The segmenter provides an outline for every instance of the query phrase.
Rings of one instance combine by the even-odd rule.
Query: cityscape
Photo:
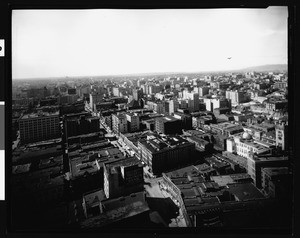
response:
[[[102,231],[106,229],[173,229],[177,228],[222,229],[292,229],[293,168],[290,153],[288,122],[288,77],[287,64],[267,64],[234,69],[227,65],[227,70],[220,69],[191,72],[181,70],[158,72],[104,74],[99,76],[49,76],[18,78],[12,79],[12,165],[10,178],[11,186],[11,208],[12,228],[18,230],[45,230]],[[225,63],[233,60],[234,56],[226,55]]]

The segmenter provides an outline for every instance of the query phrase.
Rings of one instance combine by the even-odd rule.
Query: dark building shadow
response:
[[[147,197],[146,200],[151,211],[155,211],[159,214],[166,224],[170,224],[172,219],[177,217],[179,213],[179,209],[176,205],[172,200],[171,198],[161,198],[151,197]]]

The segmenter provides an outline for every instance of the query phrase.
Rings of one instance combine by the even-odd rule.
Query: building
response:
[[[220,134],[227,136],[228,136],[243,132],[244,130],[242,126],[227,122],[222,122],[224,123],[212,124],[210,125],[211,129],[211,131],[215,133]]]
[[[192,129],[192,116],[189,114],[179,112],[175,112],[173,116],[174,116],[174,118],[181,120],[182,124],[182,129],[184,129],[188,130]]]
[[[136,113],[126,113],[126,117],[128,126],[128,132],[135,132],[140,130],[140,122],[139,115]]]
[[[205,102],[206,110],[209,111],[213,112],[212,111],[217,108],[230,108],[231,110],[231,101],[229,99],[223,98],[204,98],[203,100],[204,104]]]
[[[156,118],[155,123],[155,129],[157,133],[170,134],[181,134],[182,132],[182,125],[183,127],[181,120],[174,118],[176,117],[169,116],[166,116],[162,117]]]
[[[93,217],[99,215],[104,212],[103,211],[101,201],[106,200],[106,197],[103,190],[98,190],[94,191],[83,194],[83,198],[82,205],[85,217],[88,218]]]
[[[103,188],[103,179],[101,179],[101,167],[97,159],[92,158],[89,156],[82,156],[80,154],[72,158],[69,158],[69,166],[70,170],[69,175],[70,180],[74,194],[79,195],[96,189],[100,189]]]
[[[133,88],[133,99],[137,101],[139,101],[143,96],[143,91],[144,90],[135,88],[134,90]]]
[[[113,86],[112,91],[113,96],[119,97],[120,95],[120,91],[118,87],[114,87]]]
[[[200,87],[198,88],[199,96],[202,97],[208,94],[209,92],[209,87],[203,86],[204,87]]]
[[[226,91],[226,98],[230,100],[231,100],[232,105],[233,104],[237,104],[242,103],[246,101],[245,98],[246,100],[245,93],[240,91],[235,90],[237,91]]]
[[[289,171],[288,167],[268,167],[262,169],[262,190],[264,194],[268,197],[277,198],[282,201],[282,200],[287,198],[289,199],[291,198],[292,190],[292,176],[291,171]]]
[[[78,103],[70,104],[60,105],[59,109],[60,111],[60,116],[62,116],[66,114],[75,113],[80,113],[85,111],[85,106],[83,102],[76,102]]]
[[[288,126],[284,124],[280,125],[276,125],[275,129],[276,137],[276,146],[280,147],[283,151],[288,150]]]
[[[63,120],[64,126],[64,130],[65,138],[67,139],[70,137],[86,134],[92,133],[101,131],[100,130],[100,121],[98,117],[92,116],[90,114],[86,113],[79,113],[75,114],[66,114]]]
[[[97,93],[93,93],[95,92],[91,93],[90,94],[90,107],[93,111],[95,108],[95,106],[94,105],[101,102],[103,98],[103,94]]]
[[[36,113],[32,114],[27,114],[23,116],[19,119],[20,141],[23,144],[29,143],[58,138],[61,136],[60,122],[59,117],[59,112],[51,113],[43,113],[41,112],[37,114]]]
[[[242,219],[243,227],[249,225],[248,219],[242,216],[251,216],[251,220],[255,217],[255,226],[260,223],[262,219],[257,214],[258,204],[265,201],[263,194],[249,181],[249,177],[241,174],[240,175],[226,176],[227,182],[219,177],[213,177],[216,181],[212,180],[208,180],[202,175],[197,167],[193,166],[189,166],[184,168],[163,174],[162,188],[166,190],[181,209],[184,218],[188,227],[200,227],[204,228],[221,227],[239,227],[236,222],[231,222],[232,216],[238,219]],[[267,215],[267,210],[262,213]],[[246,211],[246,215],[240,215],[245,213]],[[253,225],[253,220],[250,225]]]
[[[254,182],[257,188],[262,188],[262,170],[263,168],[274,167],[283,167],[288,165],[288,157],[284,157],[284,156],[277,157],[270,155],[258,156],[256,155],[251,158],[247,158],[248,168],[247,167],[249,176],[250,175]]]
[[[138,192],[129,195],[118,198],[108,199],[102,200],[100,203],[100,214],[95,215],[88,218],[80,222],[80,228],[84,230],[94,230],[99,228],[99,231],[103,231],[103,227],[107,227],[112,228],[121,227],[122,229],[131,228],[136,228],[138,224],[142,224],[145,222],[149,221],[149,214],[150,210],[145,199],[145,195],[144,192]],[[96,205],[98,213],[98,208]]]
[[[188,141],[178,136],[167,137],[163,137],[156,135],[148,136],[148,139],[143,139],[138,141],[138,146],[140,150],[140,159],[149,167],[151,172],[156,175],[166,171],[189,163],[192,161],[195,150],[195,144]]]
[[[190,92],[186,90],[185,89],[182,93],[182,98],[187,100],[188,102],[188,108],[190,112],[200,111],[199,110],[199,93]]]
[[[179,104],[177,99],[173,99],[169,101],[169,114],[171,115],[176,112],[179,107]]]
[[[112,114],[112,130],[116,133],[118,134],[121,133],[123,134],[128,132],[127,122],[127,118],[125,113],[119,113],[117,114]]]
[[[265,103],[266,108],[269,112],[273,112],[277,110],[283,109],[288,107],[288,102],[287,100],[283,100],[279,99],[269,98]]]
[[[128,195],[132,193],[138,192],[143,190],[144,179],[143,176],[143,167],[140,161],[135,157],[128,158],[121,160],[110,162],[104,164],[104,192],[107,198],[114,198]]]
[[[239,155],[248,159],[253,157],[253,153],[258,155],[263,154],[270,152],[270,148],[261,143],[252,139],[252,137],[249,133],[245,132],[241,134],[243,135],[236,135],[231,138],[227,138],[227,151],[231,153],[236,153]]]

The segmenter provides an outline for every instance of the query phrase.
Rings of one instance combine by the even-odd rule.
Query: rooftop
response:
[[[257,189],[253,183],[249,182],[250,183],[240,183],[230,184],[226,185],[229,187],[225,190],[227,190],[235,196],[238,201],[243,201],[248,200],[259,199],[264,198],[263,194]]]
[[[210,177],[212,181],[213,181],[219,184],[219,186],[227,186],[225,185],[230,184],[237,183],[243,180],[248,181],[251,179],[250,175],[246,173],[242,173],[238,174],[232,174],[228,175],[212,176]]]
[[[134,156],[129,158],[128,158],[106,163],[105,164],[106,167],[112,169],[116,167],[125,167],[134,166],[136,165],[141,167],[142,165],[142,163]]]
[[[39,118],[46,117],[57,116],[57,117],[59,116],[59,112],[58,111],[56,112],[51,113],[49,112],[42,112],[36,113],[26,114],[21,117],[20,120],[26,119],[30,119]]]
[[[90,207],[94,205],[95,204],[100,204],[101,201],[105,199],[106,199],[106,198],[105,194],[103,190],[98,190],[96,191],[87,193],[83,195],[83,198],[85,202],[87,207]]]
[[[72,177],[76,178],[77,177],[82,176],[85,174],[92,174],[98,172],[100,169],[100,167],[97,161],[98,160],[94,160],[90,161],[88,157],[76,157],[78,158],[74,158],[70,159],[70,171],[72,175]]]
[[[81,223],[81,227],[86,229],[88,228],[101,227],[123,219],[124,219],[147,212],[149,211],[149,207],[145,201],[145,197],[144,192],[140,192],[124,197],[120,197],[120,198],[104,200],[101,202],[103,206],[103,211],[104,213],[86,220]]]

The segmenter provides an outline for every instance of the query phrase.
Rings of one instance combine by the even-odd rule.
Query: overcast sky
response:
[[[286,7],[271,7],[267,9],[218,9],[152,10],[14,10],[12,16],[12,73],[14,78],[49,77],[121,74],[163,72],[191,72],[213,70],[227,70],[267,64],[287,64],[287,21],[288,13]],[[232,57],[229,61],[228,57]]]

